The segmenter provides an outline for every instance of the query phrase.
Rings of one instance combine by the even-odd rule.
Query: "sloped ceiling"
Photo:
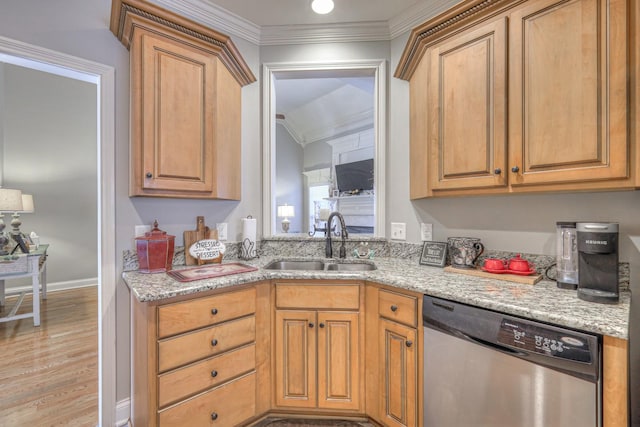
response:
[[[281,78],[275,80],[276,98],[276,111],[283,116],[279,119],[279,123],[284,125],[295,140],[303,146],[313,142],[327,139],[373,126],[374,110],[374,77],[327,77],[325,78]]]

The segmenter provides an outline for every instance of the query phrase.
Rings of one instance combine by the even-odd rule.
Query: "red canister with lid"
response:
[[[153,225],[153,229],[142,236],[136,238],[136,247],[139,265],[139,271],[143,273],[148,273],[165,272],[171,270],[174,253],[174,246],[175,236],[169,235],[166,232],[159,229],[157,219]]]

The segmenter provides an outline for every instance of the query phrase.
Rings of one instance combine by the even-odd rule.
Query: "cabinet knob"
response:
[[[152,178],[153,176],[151,172],[147,172],[146,174],[146,178]]]
[[[399,308],[395,305],[391,305],[390,309],[391,309],[392,312],[396,312],[398,309]]]
[[[518,166],[515,166],[511,168],[511,170],[513,173],[517,173],[520,170]]]
[[[325,326],[325,324],[324,323],[320,323],[319,326],[320,328],[324,328]]]
[[[218,310],[217,308],[213,308],[212,310],[211,308],[211,313],[212,315],[216,315],[218,314]]]
[[[411,340],[407,340],[406,342],[406,346],[409,347],[410,347],[414,344],[413,343]]]
[[[217,378],[218,372],[216,370],[212,370],[211,373],[211,377],[215,378],[216,376]]]
[[[313,328],[314,327],[314,323],[310,322],[309,321],[309,325],[308,323],[309,328]]]
[[[215,421],[216,419],[217,421],[218,415],[216,412],[214,412],[212,413],[211,414],[211,420]]]
[[[502,171],[501,168],[497,168],[494,170],[494,174],[496,175],[500,175]]]
[[[211,342],[211,346],[216,346],[218,344],[218,340],[216,339],[212,339]]]

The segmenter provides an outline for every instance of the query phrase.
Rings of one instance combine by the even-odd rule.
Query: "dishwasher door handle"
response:
[[[424,324],[425,328],[431,328],[469,342],[506,354],[522,357],[526,357],[527,353],[492,342],[468,335],[459,330],[440,323],[436,324],[434,323]]]

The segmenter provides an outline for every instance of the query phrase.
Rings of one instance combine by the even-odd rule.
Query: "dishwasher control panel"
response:
[[[503,318],[498,333],[497,342],[512,348],[534,352],[542,355],[586,363],[592,363],[592,354],[589,341],[585,338],[579,336],[568,331],[558,331],[535,324],[536,325],[509,318]]]

